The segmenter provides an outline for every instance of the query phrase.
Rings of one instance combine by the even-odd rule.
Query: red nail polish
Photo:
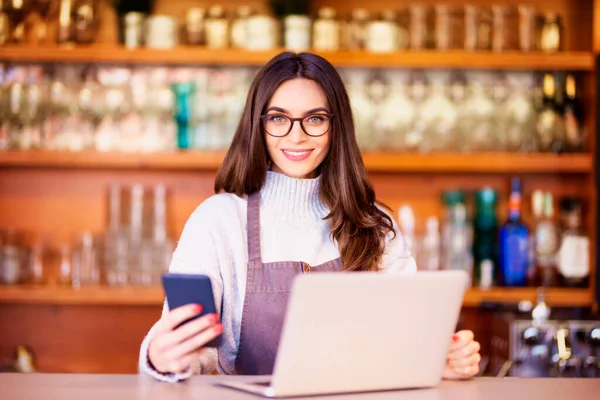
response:
[[[217,323],[219,320],[219,316],[217,314],[213,314],[212,319],[213,323]]]
[[[457,342],[459,341],[459,337],[455,335],[452,336],[452,341],[456,343]]]
[[[203,308],[202,305],[197,304],[195,308],[196,312],[199,313],[201,312]]]

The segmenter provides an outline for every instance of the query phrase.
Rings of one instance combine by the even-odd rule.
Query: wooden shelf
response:
[[[145,306],[159,306],[163,304],[164,294],[162,287],[85,287],[81,289],[74,289],[67,287],[23,285],[0,286],[0,304],[35,304],[58,305],[122,305]],[[468,290],[464,298],[463,306],[468,307],[475,307],[484,302],[514,304],[522,301],[535,301],[536,295],[536,288],[494,288],[489,290],[473,289]],[[578,307],[590,306],[594,303],[592,290],[588,289],[551,288],[545,291],[547,303],[551,306]]]
[[[593,162],[591,154],[566,154],[560,155],[548,153],[462,153],[418,154],[386,153],[366,153],[362,156],[369,171],[412,172],[435,172],[439,173],[450,172],[491,173],[590,173],[593,169]]]
[[[428,50],[426,51],[402,51],[391,53],[377,53],[342,51],[332,52],[318,52],[335,65],[341,67],[387,67],[432,68],[497,69],[542,70],[580,70],[591,71],[594,67],[594,55],[592,51],[564,52],[552,54],[537,52],[507,52],[503,53],[452,51],[445,52]],[[38,46],[0,46],[0,60],[24,62],[98,63],[154,64],[161,65],[215,65],[260,66],[282,50],[258,51],[249,51],[233,49],[211,49],[203,47],[180,46],[173,49],[128,49],[118,46],[93,45],[74,47]]]
[[[454,154],[366,153],[362,156],[369,171],[390,172],[436,172],[503,173],[590,173],[594,168],[591,154],[565,154],[561,155],[541,153],[537,154],[519,153],[476,153]],[[18,151],[0,151],[0,167],[86,168],[91,169],[138,169],[161,170],[215,170],[221,165],[225,152],[212,152],[186,151],[170,153],[122,153],[76,152]]]
[[[0,286],[0,304],[36,304],[59,305],[133,305],[138,306],[159,305],[163,304],[164,294],[162,287],[109,287],[105,286],[87,287],[76,289],[70,287],[23,285]]]
[[[463,305],[467,306],[476,306],[485,302],[496,303],[515,304],[521,301],[528,301],[535,302],[536,298],[536,288],[527,287],[529,288],[496,288],[489,290],[484,290],[475,288],[469,289],[465,296]],[[545,290],[545,295],[547,303],[551,306],[574,307],[578,307],[591,306],[594,302],[594,297],[591,289],[552,288]]]

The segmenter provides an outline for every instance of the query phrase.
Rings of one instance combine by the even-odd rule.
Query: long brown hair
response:
[[[215,185],[215,193],[223,191],[241,196],[259,191],[266,180],[268,156],[260,118],[276,89],[285,81],[297,78],[311,79],[319,84],[326,96],[331,112],[334,116],[329,133],[331,146],[328,155],[319,167],[321,177],[319,192],[321,200],[332,211],[324,218],[330,220],[332,237],[338,242],[344,270],[350,271],[373,271],[377,270],[385,249],[386,235],[391,232],[395,235],[391,218],[376,206],[374,190],[368,178],[356,137],[350,102],[342,80],[335,68],[323,58],[314,54],[283,52],[272,59],[260,70],[252,83],[242,115],[231,145],[217,174]]]

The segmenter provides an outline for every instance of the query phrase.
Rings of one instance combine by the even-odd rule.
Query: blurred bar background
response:
[[[135,373],[138,349],[144,334],[160,315],[163,297],[160,281],[187,218],[197,205],[213,193],[214,176],[231,141],[255,72],[281,50],[318,52],[338,67],[351,99],[359,144],[379,199],[389,205],[422,270],[465,269],[472,277],[458,328],[473,329],[483,348],[482,374],[497,376],[600,376],[600,329],[597,254],[597,53],[600,49],[599,0],[400,1],[316,0],[223,0],[217,3],[198,0],[0,0],[0,344],[0,371]]]

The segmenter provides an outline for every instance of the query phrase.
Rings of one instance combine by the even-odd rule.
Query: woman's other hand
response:
[[[443,373],[443,379],[466,379],[471,378],[479,373],[479,365],[481,358],[479,352],[480,348],[480,344],[474,340],[474,335],[472,331],[466,330],[462,330],[453,335],[447,358],[447,361]]]

